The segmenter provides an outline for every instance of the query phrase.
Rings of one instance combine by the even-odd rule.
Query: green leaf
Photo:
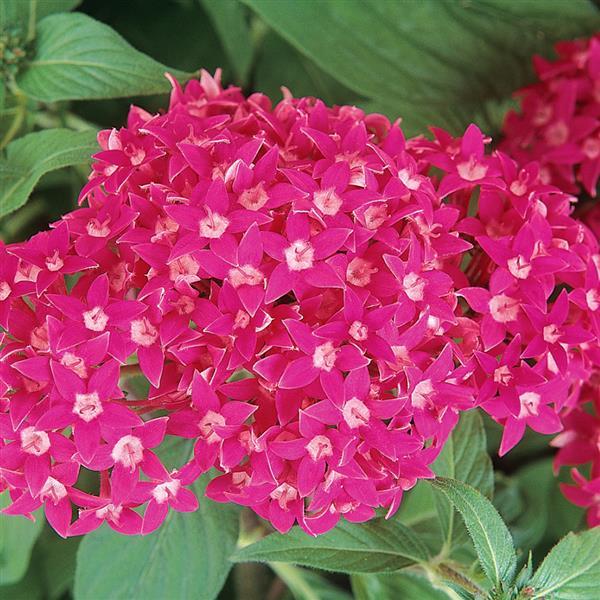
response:
[[[27,571],[33,546],[40,533],[43,526],[43,518],[39,517],[33,522],[21,516],[0,515],[0,581],[4,584],[10,584],[18,582]],[[10,499],[7,491],[0,494],[0,509],[4,508],[10,504]]]
[[[228,58],[235,71],[236,83],[242,86],[246,85],[253,57],[253,43],[251,38],[246,9],[238,0],[201,0],[201,4],[208,14],[220,38]]]
[[[41,579],[40,575],[36,566],[35,561],[32,560],[26,573],[18,582],[4,585],[3,571],[0,568],[0,597],[4,600],[48,600]]]
[[[36,56],[19,76],[17,82],[21,89],[36,100],[47,102],[55,102],[63,100],[98,99],[153,94],[168,91],[170,85],[163,73],[170,71],[178,77],[186,77],[183,73],[170,69],[135,49],[111,28],[81,13],[51,15],[39,21]]]
[[[24,33],[30,25],[30,19],[33,23],[51,14],[61,12],[67,12],[72,10],[80,4],[82,0],[3,0],[0,3],[0,22],[3,27],[19,25]]]
[[[431,583],[423,576],[405,573],[381,575],[370,574],[366,575],[352,575],[351,580],[355,600],[448,600],[448,596],[444,592],[433,587]]]
[[[475,2],[457,2],[453,0],[423,0],[419,2],[382,2],[378,0],[331,0],[327,2],[297,2],[293,0],[243,0],[276,31],[325,71],[355,92],[372,100],[370,106],[385,112],[391,117],[402,116],[408,134],[420,133],[428,125],[444,126],[459,134],[471,120],[476,119],[487,128],[498,126],[503,111],[499,110],[514,90],[532,81],[531,55],[550,52],[554,41],[593,33],[599,27],[600,15],[589,0],[520,0],[516,2],[501,0],[479,0]]]
[[[269,564],[271,568],[286,585],[291,592],[295,600],[352,600],[351,596],[318,573],[287,564],[274,562]]]
[[[444,478],[438,478],[430,482],[434,487],[444,493],[461,515],[474,544],[481,565],[486,575],[497,589],[502,584],[509,584],[514,576],[517,562],[514,547],[509,531],[491,502],[475,489],[467,484],[455,480]]]
[[[317,537],[311,537],[297,527],[284,535],[274,533],[238,551],[231,559],[235,562],[265,562],[270,561],[289,562],[320,569],[349,573],[392,572],[416,563],[427,561],[430,553],[413,531],[396,521],[386,521],[382,519],[376,519],[366,524],[354,524],[343,521],[332,531]]]
[[[559,494],[558,485],[552,469],[552,460],[551,458],[529,464],[515,472],[517,473],[500,487],[500,492],[495,495],[494,502],[510,529],[516,547],[526,551],[532,548],[544,537],[550,516],[549,511],[550,500],[554,494]]]
[[[12,212],[24,204],[42,175],[63,167],[90,162],[93,153],[98,151],[95,132],[90,130],[78,132],[66,129],[52,129],[28,134],[10,143],[6,149],[6,156],[0,159],[0,217]]]
[[[433,469],[437,475],[466,483],[477,489],[487,497],[492,497],[494,482],[493,466],[487,451],[486,435],[481,416],[478,411],[471,411],[463,413],[458,424],[446,443],[441,453],[433,465]],[[457,535],[455,520],[456,513],[446,498],[440,495],[436,495],[436,506],[444,534],[445,543],[447,548],[451,548],[453,540]]]
[[[528,586],[534,589],[534,593],[530,597],[534,599],[551,598],[555,600],[575,600],[597,598],[600,581],[600,528],[595,528],[578,534],[570,533],[557,544],[549,553],[536,571]]]
[[[209,478],[206,474],[193,488],[200,500],[200,508],[194,513],[179,513],[171,511],[162,526],[156,532],[144,537],[127,537],[113,531],[104,525],[98,530],[85,536],[78,551],[74,594],[75,600],[96,600],[107,597],[113,600],[138,598],[162,600],[166,598],[193,598],[203,600],[211,600],[217,597],[227,577],[231,567],[228,557],[233,551],[237,542],[239,523],[239,513],[236,507],[218,504],[202,496]],[[173,442],[172,452],[180,450]]]
[[[261,45],[253,80],[254,88],[274,99],[281,97],[281,86],[287,87],[295,97],[308,96],[315,96],[330,104],[345,104],[358,102],[361,97],[341,84],[311,61],[304,56],[280,36],[270,30],[265,35]]]
[[[37,557],[38,573],[39,577],[43,579],[47,600],[57,600],[72,588],[75,573],[76,557],[77,550],[82,538],[76,537],[65,539],[58,536],[50,527],[46,527],[39,539],[35,551]]]

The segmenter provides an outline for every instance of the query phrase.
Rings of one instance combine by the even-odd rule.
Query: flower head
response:
[[[369,520],[381,506],[392,516],[406,491],[434,473],[429,469],[462,412],[479,405],[504,426],[502,453],[511,449],[528,426],[546,434],[560,431],[562,414],[575,410],[588,378],[598,370],[600,252],[593,234],[570,216],[571,197],[546,183],[536,164],[520,167],[505,154],[485,152],[489,141],[474,124],[458,139],[436,128],[434,140],[406,139],[398,125],[354,107],[328,107],[318,99],[286,97],[274,107],[263,95],[245,98],[237,87],[223,89],[219,75],[205,73],[182,89],[175,81],[168,111],[154,115],[133,107],[126,127],[101,132],[90,179],[79,196],[82,206],[27,242],[0,247],[0,325],[8,332],[0,337],[0,423],[5,434],[0,474],[14,501],[3,512],[27,515],[43,505],[48,519],[61,535],[85,534],[103,523],[124,534],[150,533],[161,525],[170,510],[191,511],[199,504],[189,487],[203,472],[218,469],[206,492],[212,499],[248,506],[283,532],[296,523],[313,536],[329,530],[342,517],[354,522]],[[174,437],[190,441],[188,457],[169,470],[161,461],[162,446]],[[546,144],[562,144],[573,135],[572,121],[564,116],[546,131]],[[560,461],[585,460],[592,451],[588,439],[571,452],[565,437]],[[83,492],[78,477],[81,467],[98,474],[98,494]],[[582,483],[578,501],[587,503],[593,486]],[[585,138],[585,156],[594,156],[594,144]]]

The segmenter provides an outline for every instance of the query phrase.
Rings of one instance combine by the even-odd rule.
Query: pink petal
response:
[[[319,374],[319,370],[315,368],[311,357],[301,357],[291,362],[285,370],[279,382],[279,386],[283,389],[294,389],[306,386],[314,381]]]
[[[165,360],[163,349],[156,343],[148,347],[140,347],[138,350],[138,357],[141,370],[154,387],[159,387],[162,375],[163,368]]]
[[[66,538],[67,536],[71,519],[71,505],[68,498],[63,498],[54,504],[50,501],[45,504],[45,514],[48,521],[53,528],[61,537]]]
[[[141,531],[142,535],[146,535],[156,530],[164,521],[168,513],[168,506],[166,502],[159,503],[152,499],[148,504],[144,513],[142,527]]]

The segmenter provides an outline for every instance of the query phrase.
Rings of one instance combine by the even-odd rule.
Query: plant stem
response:
[[[434,571],[443,578],[456,584],[478,597],[482,598],[486,596],[486,591],[480,587],[473,581],[467,577],[462,573],[446,563],[440,563],[434,566]]]
[[[26,113],[26,105],[27,99],[26,95],[17,88],[12,90],[18,104],[15,107],[15,115],[11,124],[6,133],[0,142],[0,150],[6,147],[19,131],[23,123]]]

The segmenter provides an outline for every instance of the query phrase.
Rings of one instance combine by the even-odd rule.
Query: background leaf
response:
[[[255,561],[260,562],[270,561],[289,562],[321,569],[349,573],[389,572],[398,570],[409,565],[428,560],[429,554],[427,549],[414,532],[395,520],[376,519],[366,524],[354,524],[343,521],[332,531],[314,538],[309,536],[296,526],[285,535],[274,533],[238,551],[231,559],[235,562]]]
[[[169,71],[178,77],[185,77],[183,73],[170,69],[136,50],[111,28],[81,13],[51,15],[39,22],[35,57],[17,80],[20,87],[30,96],[45,103],[66,100],[110,98],[124,96],[151,94],[168,91],[169,84],[163,73]]]
[[[281,97],[281,86],[287,87],[295,97],[308,96],[317,96],[329,105],[340,104],[356,103],[362,98],[344,86],[306,57],[273,31],[269,30],[265,35],[260,47],[254,74],[253,86],[256,90],[266,94],[275,101]]]
[[[11,584],[3,585],[4,580],[0,577],[0,597],[4,600],[46,600],[45,592],[39,572],[34,564],[31,563],[26,573],[18,582]]]
[[[3,0],[0,3],[0,22],[3,27],[14,26],[21,26],[22,31],[29,26],[30,19],[39,20],[50,14],[61,12],[67,12],[72,10],[80,4],[82,0]]]
[[[290,591],[292,596],[296,600],[352,600],[352,596],[316,572],[283,563],[269,563],[272,569],[286,585]]]
[[[90,130],[77,132],[66,129],[52,129],[29,134],[18,139],[9,144],[6,149],[6,156],[0,160],[0,217],[12,212],[24,204],[41,176],[53,170],[72,165],[90,163],[92,154],[99,150],[95,132]]]
[[[14,516],[0,515],[0,581],[3,585],[15,583],[22,579],[28,567],[33,546],[43,527],[43,517],[38,516],[35,523],[21,516]],[[7,491],[0,494],[0,510],[11,504]]]
[[[60,598],[71,589],[74,581],[76,561],[76,553],[82,538],[76,537],[65,539],[59,537],[50,527],[46,526],[37,543],[34,553],[38,576],[43,580],[46,599],[51,600],[56,600]]]
[[[479,0],[475,2],[456,2],[452,0],[435,0],[384,2],[376,0],[331,0],[326,2],[243,0],[282,36],[329,74],[357,93],[371,100],[368,107],[384,112],[393,118],[402,115],[404,132],[410,135],[423,132],[430,124],[447,127],[458,134],[474,118],[490,131],[496,128],[512,92],[531,80],[531,54],[550,51],[554,41],[595,32],[599,23],[599,13],[588,0],[559,0],[506,2],[502,0]]]
[[[475,547],[481,565],[489,580],[497,587],[502,583],[510,583],[515,573],[517,562],[512,540],[509,531],[498,513],[489,500],[472,487],[459,481],[443,478],[438,478],[431,481],[431,485],[445,494],[462,516]]]
[[[112,600],[136,598],[155,599],[194,597],[203,600],[211,600],[217,597],[232,566],[228,559],[237,542],[239,525],[239,512],[236,506],[218,504],[203,496],[209,476],[205,474],[193,487],[201,505],[195,513],[179,513],[171,511],[161,528],[148,536],[128,538],[113,531],[105,525],[98,530],[85,536],[78,551],[74,594],[76,600],[95,600],[106,597]],[[190,447],[181,440],[169,439],[160,457],[168,469],[175,463],[179,467],[190,454]]]
[[[207,12],[221,40],[230,62],[234,69],[237,83],[242,86],[246,84],[253,58],[253,43],[250,32],[246,7],[236,0],[199,0]]]
[[[355,600],[448,600],[448,595],[442,591],[434,588],[428,580],[423,576],[405,573],[381,575],[370,574],[364,575],[352,575],[351,582]]]
[[[462,414],[458,424],[447,441],[442,451],[433,465],[433,469],[438,476],[454,479],[469,484],[487,497],[492,497],[494,482],[494,476],[492,464],[487,451],[486,435],[481,416],[479,411],[472,411]],[[439,494],[435,494],[436,506],[444,536],[444,542],[448,550],[452,547],[453,538],[461,538],[460,531],[455,522],[456,514],[447,498]]]
[[[577,600],[596,597],[600,586],[600,528],[594,528],[579,534],[570,533],[557,544],[546,557],[535,573],[528,585],[534,589],[534,594],[530,597],[534,599],[550,598],[558,600]]]

